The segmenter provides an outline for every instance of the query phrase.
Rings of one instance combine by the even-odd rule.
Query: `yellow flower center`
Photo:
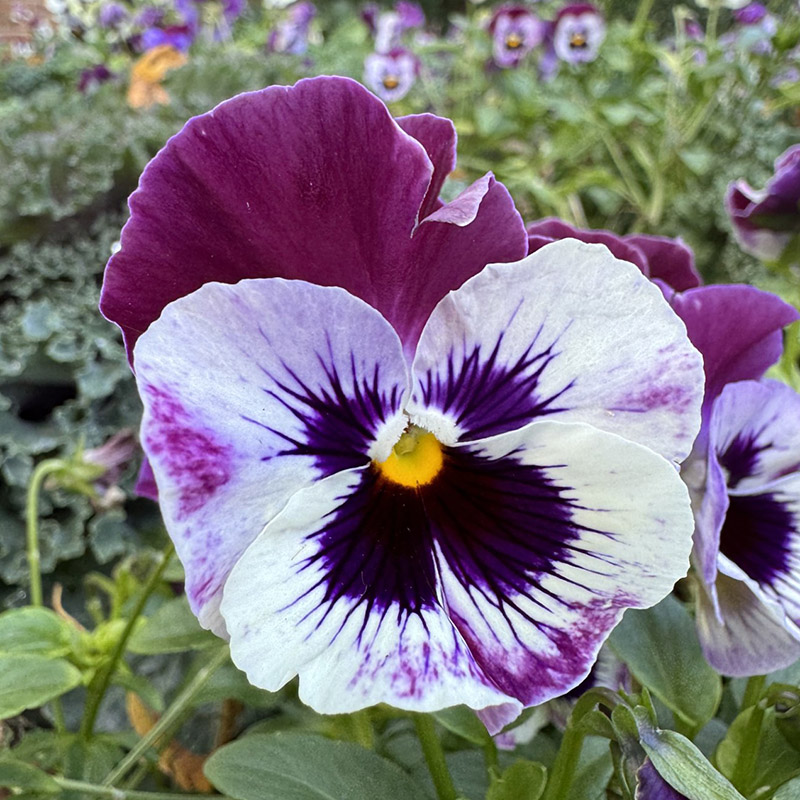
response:
[[[522,38],[519,34],[515,33],[511,33],[507,35],[505,42],[506,46],[510,49],[515,49],[519,48],[522,44]]]
[[[576,48],[583,48],[587,43],[586,37],[582,34],[577,32],[573,33],[570,39],[570,46]]]
[[[443,463],[442,447],[434,435],[422,429],[412,425],[401,437],[386,460],[376,465],[381,475],[394,483],[413,488],[431,483],[441,470]]]
[[[382,81],[385,88],[389,90],[395,89],[399,84],[399,80],[396,76],[392,75],[387,75]]]

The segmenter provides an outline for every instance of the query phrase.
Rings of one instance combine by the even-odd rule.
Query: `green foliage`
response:
[[[421,789],[396,765],[354,744],[305,735],[279,733],[271,735],[250,735],[217,751],[206,763],[205,774],[218,789],[236,800],[329,800],[341,797],[350,800],[372,800],[376,797],[390,796],[399,800],[420,800]]]
[[[81,672],[63,659],[37,654],[0,654],[0,718],[7,718],[15,715],[26,709],[35,708],[79,685],[81,681]]]
[[[706,662],[701,651],[694,623],[684,606],[673,597],[668,597],[655,607],[645,610],[628,610],[610,638],[611,647],[628,666],[635,678],[688,725],[697,731],[714,716],[721,698],[722,684],[720,677]]]

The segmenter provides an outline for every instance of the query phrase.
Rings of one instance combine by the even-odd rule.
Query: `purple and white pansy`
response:
[[[365,59],[364,72],[364,83],[385,102],[389,103],[398,101],[405,97],[414,84],[420,69],[419,59],[411,52],[401,48],[385,53],[376,52],[368,54]]]
[[[528,53],[544,41],[547,25],[523,5],[500,6],[494,13],[489,25],[489,31],[492,37],[493,47],[493,58],[496,65],[502,68],[517,67]]]
[[[455,156],[452,125],[429,115],[393,120],[380,102],[351,80],[320,78],[240,96],[189,122],[146,169],[104,288],[103,309],[126,333],[145,409],[141,438],[155,474],[165,523],[185,567],[188,600],[203,625],[230,638],[232,656],[254,684],[275,691],[299,673],[301,699],[321,712],[348,712],[379,702],[423,712],[463,703],[477,710],[494,733],[526,707],[562,694],[586,677],[599,648],[626,608],[656,604],[687,570],[693,523],[687,491],[675,468],[691,449],[700,421],[702,363],[677,316],[640,270],[599,246],[565,239],[526,257],[527,235],[504,189],[487,175],[446,206],[437,197]],[[170,219],[151,212],[170,207]]]
[[[606,33],[605,19],[596,7],[588,3],[578,3],[566,6],[559,11],[555,19],[552,34],[552,47],[557,57],[568,63],[586,63],[596,59]]]
[[[681,473],[691,492],[696,523],[692,560],[697,586],[697,621],[701,644],[710,664],[725,675],[744,676],[774,671],[800,659],[800,507],[800,396],[784,384],[762,380],[765,371],[780,358],[783,347],[783,328],[799,318],[797,311],[775,295],[744,285],[700,286],[690,250],[679,240],[638,235],[620,236],[604,230],[578,230],[557,219],[546,219],[528,226],[530,253],[566,237],[605,244],[615,256],[631,262],[661,287],[674,310],[686,325],[689,338],[703,356],[706,381],[701,428],[689,458],[683,463]]]

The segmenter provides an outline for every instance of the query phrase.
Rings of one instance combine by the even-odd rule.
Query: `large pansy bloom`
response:
[[[254,684],[274,691],[299,672],[301,699],[321,712],[347,712],[382,701],[407,709],[431,710],[464,702],[479,710],[494,731],[525,707],[561,694],[586,677],[602,642],[626,608],[653,605],[687,571],[692,525],[688,496],[673,463],[686,455],[697,429],[702,388],[702,362],[660,293],[634,266],[615,260],[606,249],[567,239],[514,264],[490,265],[434,307],[411,358],[396,331],[375,309],[341,289],[282,279],[245,280],[234,286],[213,283],[168,306],[135,346],[137,380],[145,407],[141,437],[156,475],[164,519],[186,568],[188,599],[204,625],[230,637],[232,656]]]
[[[696,434],[702,382],[701,360],[659,292],[634,266],[617,260],[603,247],[564,240],[513,264],[483,264],[523,257],[528,237],[504,189],[487,176],[447,206],[436,199],[454,150],[450,123],[427,115],[394,122],[380,103],[351,81],[322,79],[239,97],[188,124],[147,169],[105,284],[104,310],[122,325],[130,346],[141,333],[133,361],[145,407],[141,439],[154,468],[166,524],[186,569],[187,596],[203,625],[230,637],[233,657],[255,683],[274,690],[299,673],[301,698],[322,712],[349,711],[382,700],[407,709],[428,710],[467,702],[496,730],[520,710],[568,690],[586,676],[601,643],[626,607],[655,604],[687,568],[692,523],[686,491],[673,466],[686,455]]]

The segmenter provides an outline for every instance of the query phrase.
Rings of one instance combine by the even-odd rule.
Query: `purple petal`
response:
[[[697,624],[701,645],[707,660],[716,670],[725,675],[743,677],[768,673],[788,666],[800,658],[800,630],[788,623],[778,604],[769,602],[756,588],[746,582],[720,572],[715,586],[720,619],[711,600],[702,588],[697,593]]]
[[[711,436],[720,462],[726,471],[729,490],[736,493],[749,493],[763,490],[775,481],[800,471],[800,396],[789,387],[777,381],[765,380],[759,382],[745,381],[727,386],[715,403],[711,422],[712,430]]]
[[[223,584],[242,552],[297,490],[325,476],[389,456],[382,439],[396,440],[407,422],[399,413],[407,386],[406,366],[396,334],[376,311],[340,289],[278,279],[243,281],[236,285],[210,284],[170,305],[136,344],[137,380],[145,407],[141,439],[157,481],[163,518],[185,568],[189,601],[204,626],[222,632],[217,610]]]
[[[575,228],[556,218],[546,218],[528,226],[527,230],[529,238],[529,253],[534,252],[550,241],[572,238],[589,243],[596,243],[605,245],[616,258],[632,263],[639,268],[642,273],[650,277],[646,256],[635,243],[630,243],[612,232],[603,230],[584,230]]]
[[[685,796],[674,789],[662,778],[653,765],[649,758],[646,758],[636,775],[637,783],[635,793],[635,800],[689,800]]]
[[[152,468],[150,463],[146,456],[143,459],[134,489],[134,491],[137,495],[158,502],[158,490]]]
[[[694,255],[690,248],[685,245],[681,239],[671,239],[663,236],[637,235],[625,236],[625,242],[636,247],[645,255],[649,268],[649,277],[661,280],[676,291],[683,291],[699,286],[702,282],[694,264]]]
[[[342,287],[374,306],[391,322],[409,348],[437,301],[448,291],[476,273],[489,261],[506,261],[521,257],[526,246],[523,226],[506,191],[496,184],[485,196],[474,222],[464,228],[445,224],[414,232],[420,210],[432,178],[432,167],[423,147],[399,128],[381,102],[350,79],[326,77],[301,81],[293,88],[275,87],[237,97],[188,123],[146,168],[138,190],[131,198],[131,218],[123,230],[121,250],[109,261],[101,303],[104,314],[122,327],[128,349],[168,303],[210,281],[233,283],[245,277],[286,277]]]
[[[629,264],[616,260],[605,248],[562,239],[515,264],[491,266],[444,299],[434,311],[421,338],[414,362],[415,392],[407,411],[418,425],[432,431],[445,443],[478,439],[518,428],[538,418],[585,422],[649,446],[669,459],[682,460],[688,454],[697,431],[702,390],[702,365],[683,328],[657,289]]]
[[[783,348],[782,329],[800,317],[798,311],[775,295],[744,285],[720,285],[696,288],[673,296],[670,301],[675,311],[684,320],[690,340],[703,355],[706,379],[705,414],[709,411],[712,402],[727,383],[758,378],[780,357]]]
[[[422,220],[442,205],[439,196],[446,177],[456,168],[456,145],[457,137],[455,127],[450,120],[427,113],[396,118],[397,124],[407,133],[423,145],[433,165],[433,176],[424,200],[420,208],[419,217]]]

